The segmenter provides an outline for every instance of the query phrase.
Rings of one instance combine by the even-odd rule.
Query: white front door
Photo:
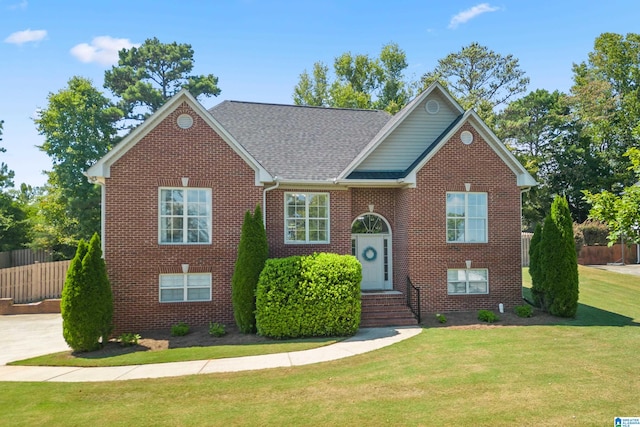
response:
[[[381,290],[385,289],[384,258],[385,258],[384,249],[384,235],[371,234],[371,235],[355,235],[356,245],[356,255],[362,266],[362,275],[361,290]]]

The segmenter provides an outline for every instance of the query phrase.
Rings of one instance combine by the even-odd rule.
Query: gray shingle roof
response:
[[[225,101],[208,110],[212,116],[266,169],[274,176],[289,180],[329,180],[338,176],[392,117],[386,112],[373,110],[339,109],[231,101]]]

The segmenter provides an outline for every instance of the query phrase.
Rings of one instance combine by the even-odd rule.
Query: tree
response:
[[[533,229],[537,223],[542,223],[546,214],[549,210],[552,200],[552,194],[560,194],[562,189],[551,187],[550,179],[557,171],[557,165],[555,161],[555,148],[571,131],[571,127],[567,124],[568,108],[565,101],[565,95],[557,91],[551,93],[545,90],[536,90],[521,98],[510,103],[502,112],[497,115],[495,129],[496,133],[537,181],[538,185],[523,195],[523,219],[528,229]]]
[[[618,195],[608,191],[604,191],[595,194],[588,191],[584,192],[586,201],[591,205],[591,209],[589,213],[590,218],[603,222],[607,225],[609,232],[608,240],[610,246],[622,239],[628,243],[640,243],[640,149],[636,148],[631,148],[624,155],[630,159],[632,164],[631,168],[635,173],[638,182],[633,185],[624,188],[622,192]]]
[[[525,72],[520,68],[519,61],[511,55],[503,56],[473,41],[469,46],[463,47],[460,52],[450,54],[440,60],[434,70],[422,76],[422,87],[425,88],[435,81],[441,82],[465,109],[474,108],[485,121],[490,121],[491,115],[496,107],[504,104],[517,94],[525,92],[530,79],[525,76]]]
[[[333,81],[328,77],[329,67],[321,62],[316,62],[313,67],[312,76],[305,70],[300,76],[299,82],[294,88],[293,100],[296,105],[303,105],[348,108],[379,109],[394,113],[400,110],[408,101],[412,93],[411,84],[404,79],[403,72],[407,68],[406,55],[396,43],[389,43],[382,48],[379,58],[373,58],[368,55],[346,52],[334,59],[334,77]]]
[[[20,193],[11,189],[14,185],[13,179],[15,174],[4,162],[0,162],[0,251],[6,251],[24,248],[29,241],[29,236],[30,227],[27,215],[27,206],[17,197]],[[0,136],[2,136],[3,125],[3,121],[0,119]],[[6,152],[5,148],[0,146],[0,153]]]
[[[256,304],[256,290],[259,277],[268,256],[268,244],[260,207],[258,204],[252,216],[250,211],[246,211],[241,233],[238,254],[232,281],[232,299],[235,321],[242,333],[254,333],[256,329],[256,320],[255,316]]]
[[[13,186],[14,171],[8,169],[8,165],[3,162],[0,162],[0,190]],[[3,125],[4,121],[0,119],[0,136],[2,136],[3,130]],[[6,149],[0,146],[0,153],[5,153]],[[2,138],[0,138],[0,141],[2,141]]]
[[[577,263],[577,256],[574,243],[572,221],[567,202],[565,198],[557,196],[552,204],[550,214],[546,216],[542,232],[542,238],[538,244],[539,256],[534,270],[540,275],[540,283],[538,295],[541,308],[556,316],[565,317],[574,317],[577,311],[579,291],[579,285]]]
[[[45,137],[45,141],[39,148],[51,158],[53,164],[52,171],[48,172],[47,192],[40,204],[40,211],[50,228],[49,233],[58,236],[74,246],[76,241],[82,238],[88,240],[96,232],[100,231],[100,190],[98,186],[89,182],[83,173],[94,163],[108,152],[118,139],[115,123],[121,118],[120,112],[89,80],[79,77],[74,77],[69,80],[67,87],[56,93],[49,93],[47,108],[41,111],[35,122],[39,133]]]
[[[633,176],[629,169],[630,164],[623,155],[629,148],[636,147],[640,144],[640,34],[628,33],[626,37],[613,33],[603,33],[594,41],[594,50],[589,53],[589,61],[573,65],[574,84],[571,90],[575,114],[584,125],[584,132],[592,141],[595,151],[603,158],[609,169],[606,175],[608,181],[603,188],[617,193],[624,187],[632,184]]]
[[[169,44],[161,43],[156,37],[146,40],[141,46],[120,50],[118,64],[105,72],[105,81],[104,86],[121,100],[118,104],[127,119],[142,120],[158,109],[170,98],[182,88],[186,88],[194,97],[205,96],[218,96],[221,92],[217,85],[219,79],[212,74],[204,75],[190,75],[194,66],[194,52],[190,44],[179,44],[175,42]]]
[[[84,240],[80,240],[76,253],[70,264],[63,289],[61,300],[61,311],[63,322],[63,336],[68,345],[75,351],[92,351],[97,349],[108,340],[112,327],[111,323],[113,307],[111,290],[102,257],[100,246],[100,239],[96,233],[88,245]]]

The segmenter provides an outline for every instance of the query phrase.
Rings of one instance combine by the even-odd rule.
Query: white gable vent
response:
[[[177,123],[180,128],[183,129],[188,129],[192,127],[193,123],[193,118],[191,115],[187,114],[181,114],[177,119]]]
[[[461,131],[460,138],[463,143],[463,144],[468,145],[472,143],[474,138],[472,133],[466,130],[462,132]]]
[[[431,99],[426,102],[425,106],[425,110],[430,114],[437,114],[439,111],[440,106],[438,102],[438,101]]]

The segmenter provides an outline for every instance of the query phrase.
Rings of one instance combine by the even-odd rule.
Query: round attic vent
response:
[[[437,114],[439,111],[440,106],[439,105],[438,101],[434,100],[430,100],[426,102],[425,106],[425,110],[430,114]]]
[[[466,131],[461,132],[460,137],[463,144],[468,145],[472,143],[474,138],[472,133],[468,131],[464,130]]]
[[[180,128],[183,129],[188,129],[192,127],[193,123],[193,117],[188,114],[181,114],[177,119],[177,123]]]

